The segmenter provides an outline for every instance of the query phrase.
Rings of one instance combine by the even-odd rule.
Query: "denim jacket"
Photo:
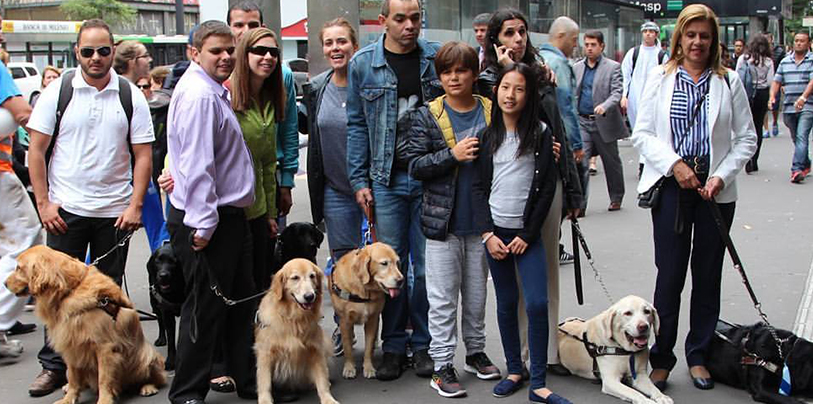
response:
[[[348,138],[347,154],[349,181],[354,192],[370,186],[370,180],[389,186],[395,152],[397,109],[397,77],[393,69],[388,65],[384,52],[384,34],[379,40],[363,48],[354,55],[349,66],[347,100]],[[441,44],[418,39],[417,45],[421,52],[420,69],[423,101],[429,101],[442,94],[443,90],[434,68],[434,57]]]
[[[541,48],[541,53],[548,65],[555,72],[557,84],[556,92],[561,116],[564,122],[568,139],[573,150],[580,150],[583,148],[582,143],[582,137],[579,130],[578,117],[574,92],[576,91],[576,80],[573,69],[565,55],[557,48],[549,44],[544,44]]]

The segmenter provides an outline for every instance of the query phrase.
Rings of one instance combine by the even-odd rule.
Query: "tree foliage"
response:
[[[70,18],[76,20],[84,20],[96,18],[102,19],[111,26],[131,22],[136,18],[136,10],[132,7],[117,0],[67,0],[60,5],[61,11]]]

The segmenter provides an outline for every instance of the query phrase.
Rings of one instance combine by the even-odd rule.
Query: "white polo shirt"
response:
[[[110,81],[101,92],[86,83],[80,70],[76,71],[72,83],[74,89],[73,96],[60,123],[60,128],[48,169],[49,197],[52,202],[59,203],[65,211],[79,216],[99,218],[117,218],[129,205],[132,193],[132,177],[131,156],[127,142],[127,118],[119,97],[119,77],[111,68]],[[43,91],[28,121],[28,128],[51,136],[54,130],[57,106],[62,76]],[[143,93],[130,82],[132,96],[133,112],[130,128],[130,138],[132,145],[154,142],[153,126],[148,105]]]

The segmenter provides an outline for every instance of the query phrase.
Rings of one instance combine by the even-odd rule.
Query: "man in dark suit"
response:
[[[601,55],[605,46],[602,31],[592,31],[584,34],[584,51],[586,58],[575,65],[577,106],[580,130],[583,139],[585,156],[599,155],[604,166],[610,200],[609,211],[616,211],[620,209],[624,194],[623,169],[616,140],[628,137],[629,133],[622,116],[620,102],[623,90],[622,75],[620,64]],[[587,165],[589,159],[585,158],[580,169],[584,196],[583,209],[586,209],[589,180]]]

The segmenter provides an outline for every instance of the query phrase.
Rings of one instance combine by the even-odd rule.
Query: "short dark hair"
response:
[[[600,45],[604,45],[604,37],[602,32],[598,30],[592,30],[594,31],[589,31],[584,34],[584,38],[589,38],[596,39],[599,43]]]
[[[810,41],[810,34],[806,31],[801,31],[801,30],[799,31],[794,33],[794,39],[796,35],[802,35],[806,36],[808,41]]]
[[[193,46],[200,51],[205,41],[209,36],[216,35],[228,36],[233,38],[234,36],[229,26],[221,21],[215,20],[209,20],[200,24],[193,37]]]
[[[384,0],[382,1],[381,10],[381,15],[385,16],[385,17],[389,16],[390,8],[390,4],[392,0]],[[415,1],[417,1],[419,8],[423,9],[422,8],[422,0],[414,0]],[[400,1],[413,1],[413,0],[397,0]]]
[[[479,55],[471,46],[465,43],[457,41],[450,41],[443,45],[437,52],[435,56],[435,70],[438,75],[453,68],[455,65],[459,64],[463,67],[472,71],[476,76],[479,72]]]
[[[482,13],[476,16],[473,18],[472,23],[473,26],[478,25],[488,25],[489,22],[491,18],[491,13]]]
[[[737,38],[736,40],[735,38],[734,44],[736,44],[738,42],[742,42],[744,46],[746,44],[745,40],[742,38]]]
[[[100,19],[90,19],[83,22],[78,32],[77,37],[77,46],[81,41],[82,33],[87,29],[99,28],[108,31],[111,46],[115,45],[113,35],[110,28],[107,23]]]
[[[234,10],[238,10],[246,12],[258,11],[260,18],[260,23],[263,24],[263,16],[262,11],[257,3],[252,1],[244,0],[231,6],[227,13],[227,23],[230,27],[231,23],[231,12]]]

